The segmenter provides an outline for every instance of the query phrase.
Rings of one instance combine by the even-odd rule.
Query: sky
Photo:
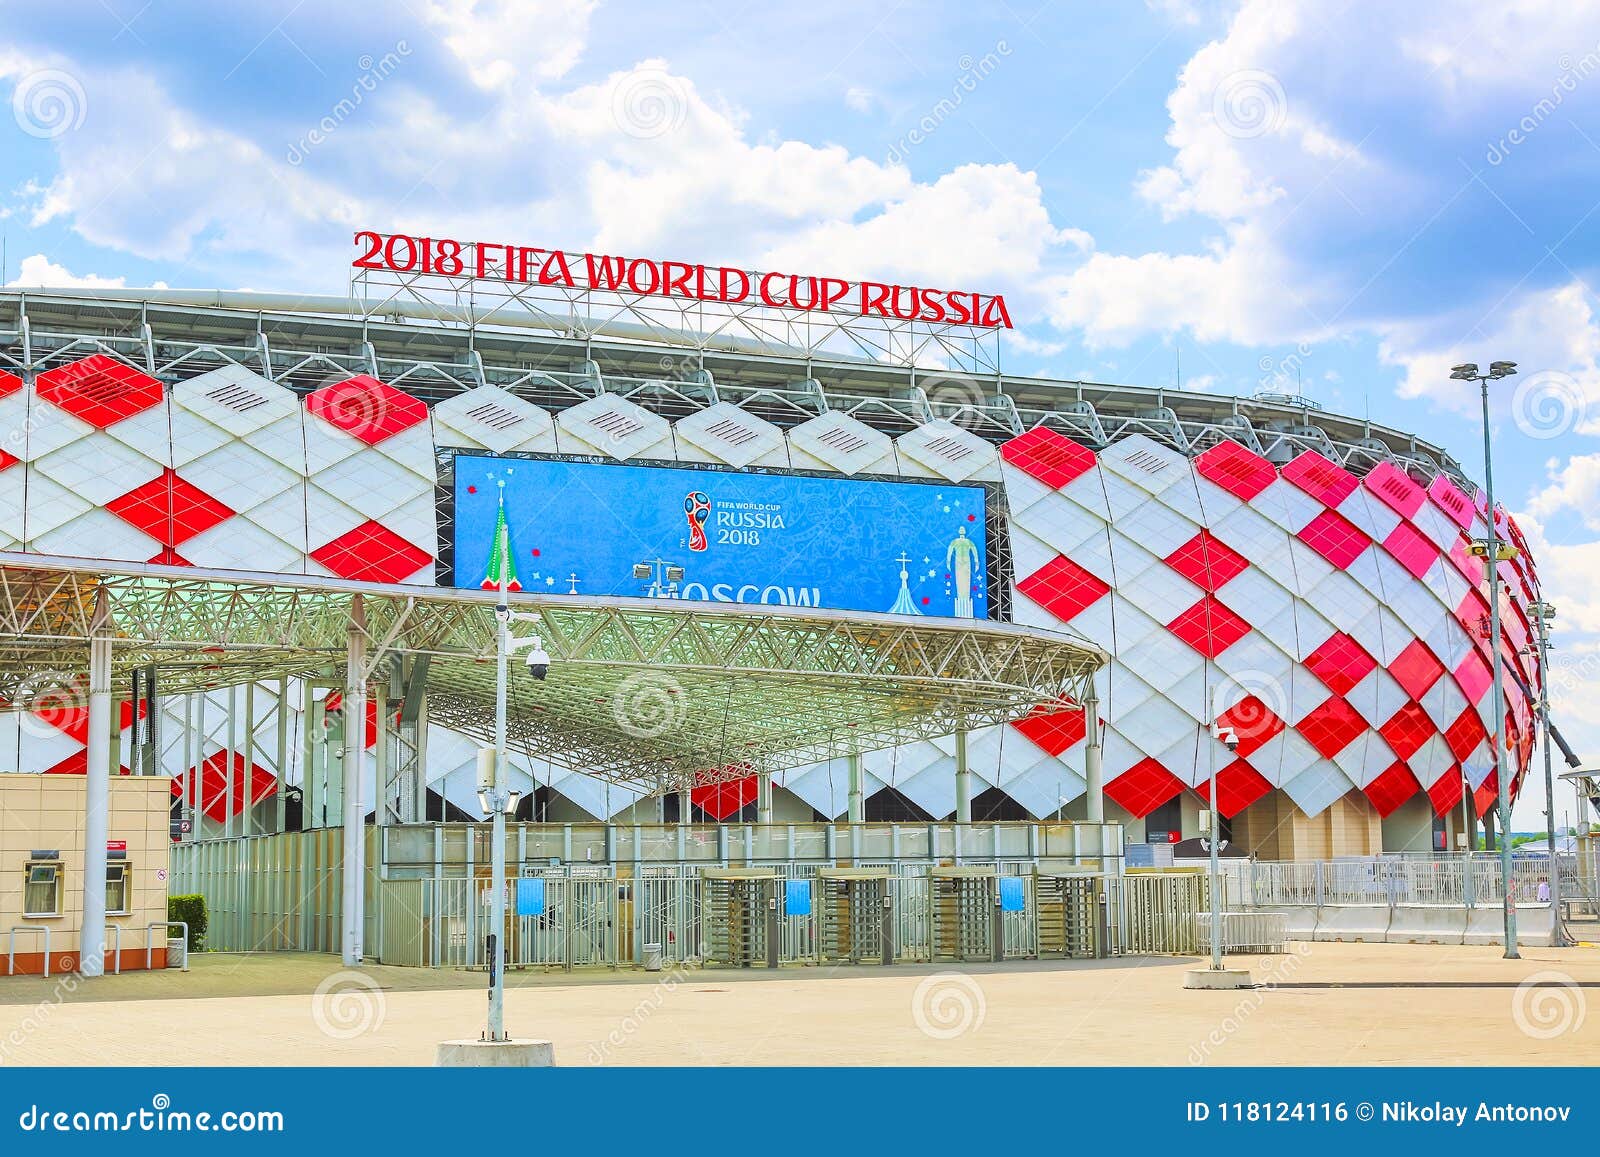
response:
[[[1552,716],[1584,756],[1600,761],[1600,583],[1600,318],[1600,0],[1222,1],[949,4],[555,3],[548,0],[403,0],[396,2],[66,0],[0,3],[0,195],[6,282],[343,292],[356,229],[490,239],[1004,292],[1017,326],[1002,354],[1006,371],[1244,395],[1263,390],[1302,394],[1329,409],[1419,433],[1483,477],[1477,389],[1448,378],[1456,362],[1517,361],[1520,375],[1494,387],[1491,424],[1497,493],[1528,533],[1556,619]],[[1515,827],[1542,827],[1543,786],[1532,776]],[[1570,792],[1557,788],[1557,819],[1574,814]]]

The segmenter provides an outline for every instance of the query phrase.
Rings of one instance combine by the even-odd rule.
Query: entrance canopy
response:
[[[517,635],[538,634],[552,660],[546,678],[538,682],[514,656],[508,694],[511,747],[648,793],[670,791],[1021,718],[1042,704],[1084,701],[1106,654],[1081,638],[994,622],[671,600],[520,594],[509,597],[513,610],[538,616],[514,625]],[[486,739],[493,734],[495,699],[495,591],[362,584],[339,579],[71,559],[0,551],[0,698],[17,707],[73,687],[86,689],[89,641],[98,620],[111,640],[115,690],[130,686],[134,670],[155,667],[162,693],[193,692],[285,676],[346,677],[348,654],[361,654],[368,678],[402,654],[425,659],[429,717],[443,726]]]

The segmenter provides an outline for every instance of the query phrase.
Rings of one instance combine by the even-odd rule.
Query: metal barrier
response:
[[[1281,953],[1285,951],[1289,938],[1289,917],[1282,913],[1264,911],[1222,912],[1222,951],[1229,954],[1246,953]],[[1196,939],[1203,943],[1209,943],[1211,935],[1211,913],[1207,911],[1195,914],[1194,924]]]
[[[1196,934],[1194,918],[1199,911],[1207,910],[1209,890],[1207,876],[1197,872],[1162,872],[1132,873],[1122,877],[1107,877],[1109,950],[1114,955],[1194,955],[1202,951],[1207,941]]]
[[[51,932],[50,926],[21,924],[13,927],[9,930],[8,963],[8,976],[15,975],[15,938],[18,931],[43,933],[43,976],[47,979],[50,975],[50,964],[51,950],[50,946]]]
[[[162,930],[162,940],[169,939],[167,935],[174,926],[181,930],[185,947],[181,971],[189,972],[188,941],[189,932],[187,922],[179,920],[169,920],[165,921],[154,921],[145,926],[146,940],[146,970],[153,970],[153,957],[154,941],[150,936],[151,931],[158,928]]]

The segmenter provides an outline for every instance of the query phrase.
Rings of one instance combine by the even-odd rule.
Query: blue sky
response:
[[[1475,397],[1447,379],[1454,361],[1514,359],[1523,372],[1496,395],[1494,424],[1499,494],[1533,534],[1549,596],[1560,609],[1557,721],[1599,759],[1600,725],[1585,718],[1600,686],[1600,596],[1588,576],[1600,563],[1600,322],[1600,6],[1593,2],[1221,3],[1153,0],[1148,4],[610,4],[421,0],[390,4],[92,2],[0,5],[0,88],[14,114],[0,123],[0,213],[10,282],[70,284],[97,277],[127,284],[340,292],[356,227],[484,237],[979,288],[1006,293],[1021,332],[1004,356],[1008,370],[1151,385],[1181,385],[1223,393],[1297,389],[1329,408],[1420,432],[1481,474]],[[337,124],[319,145],[307,137],[327,117]]]

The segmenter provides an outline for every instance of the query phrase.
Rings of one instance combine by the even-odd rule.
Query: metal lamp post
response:
[[[1474,381],[1480,384],[1488,538],[1481,544],[1474,544],[1474,553],[1483,555],[1488,575],[1488,599],[1490,607],[1490,654],[1493,721],[1492,734],[1492,767],[1496,777],[1498,797],[1497,805],[1504,919],[1505,959],[1518,959],[1515,900],[1513,892],[1510,826],[1511,818],[1510,783],[1502,765],[1504,717],[1504,701],[1500,670],[1500,622],[1497,567],[1504,556],[1497,532],[1493,486],[1488,383],[1516,374],[1516,363],[1496,360],[1481,374],[1476,363],[1466,363],[1452,367],[1452,380]],[[1514,549],[1507,544],[1505,557],[1514,557]]]
[[[1218,770],[1214,758],[1211,762],[1209,782],[1209,876],[1211,920],[1211,967],[1213,971],[1222,971],[1223,944],[1222,895],[1220,872],[1220,845],[1221,839],[1217,795],[1217,780]],[[1238,750],[1239,737],[1232,727],[1217,728],[1216,738],[1224,744],[1231,756]]]
[[[1548,630],[1556,612],[1551,604],[1541,599],[1530,606],[1537,625],[1537,639],[1540,687],[1539,710],[1547,802],[1546,808],[1549,866],[1550,901],[1556,942],[1563,946],[1568,942],[1560,919],[1560,873],[1555,821],[1548,683],[1549,674],[1548,655]]]

